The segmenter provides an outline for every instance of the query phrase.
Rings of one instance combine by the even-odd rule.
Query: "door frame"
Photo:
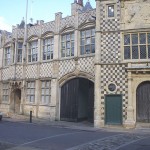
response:
[[[123,96],[122,94],[105,94],[104,100],[105,112],[104,110],[105,115],[103,116],[105,116],[104,120],[104,124],[107,125],[123,125],[123,100],[122,102],[123,98],[122,100]],[[120,96],[121,98],[121,107],[122,105],[121,110],[121,124],[114,124],[116,123],[112,124],[107,124],[106,121],[106,97],[109,96]]]
[[[56,101],[56,120],[61,120],[61,116],[60,118],[61,113],[60,108],[61,110],[61,90],[64,85],[69,81],[78,78],[76,79],[81,78],[82,78],[87,80],[93,83],[94,87],[94,92],[95,90],[95,84],[93,76],[83,73],[79,73],[78,76],[75,76],[75,74],[70,74],[66,75],[59,80],[59,86],[58,90],[59,88],[58,93],[58,99],[57,100],[59,101]],[[95,94],[94,97],[95,99]],[[93,120],[94,122],[94,117]],[[95,101],[94,102],[95,104]],[[94,115],[94,112],[93,113]]]

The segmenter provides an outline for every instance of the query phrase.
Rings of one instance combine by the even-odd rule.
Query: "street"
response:
[[[131,150],[149,150],[150,148],[150,132],[146,132],[140,131],[137,132],[133,131],[129,133],[127,132],[121,132],[105,130],[101,129],[93,131],[75,129],[50,126],[46,125],[18,122],[13,122],[7,121],[3,120],[5,121],[0,122],[0,150],[105,150],[127,150],[125,149]]]

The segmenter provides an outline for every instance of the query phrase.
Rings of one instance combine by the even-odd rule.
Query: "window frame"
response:
[[[90,27],[88,28],[83,28],[80,30],[80,34],[79,43],[80,44],[79,47],[80,53],[79,51],[80,56],[84,56],[89,55],[87,56],[95,54],[95,51],[96,47],[95,49],[96,44],[95,43],[96,29],[95,27]],[[86,52],[86,46],[90,46],[90,52],[88,52],[90,53]],[[89,31],[89,29],[91,33],[89,34],[91,35],[86,37],[86,31]],[[84,53],[81,53],[81,47],[84,47]],[[87,44],[86,42],[88,38],[89,39],[90,37],[90,43]],[[94,45],[94,52],[92,52],[92,45]],[[84,36],[82,39],[82,34],[81,36],[82,32],[84,32]],[[94,35],[92,35],[92,30],[94,30]],[[92,43],[92,37],[94,39],[94,43]],[[82,41],[84,41],[84,44],[82,44]]]
[[[66,32],[61,34],[60,36],[61,40],[60,45],[60,58],[64,59],[62,58],[68,58],[76,56],[75,55],[75,35],[74,31],[70,31],[72,32]],[[70,48],[67,49],[67,43],[70,43]],[[71,36],[70,37],[70,40],[67,40],[67,35]],[[63,54],[62,51],[63,53],[63,49],[65,53],[64,54],[66,55],[61,55]],[[71,50],[69,51],[69,55],[66,54],[68,54],[67,50]],[[64,43],[64,49],[62,45],[62,44]],[[63,41],[63,37],[65,36],[65,38]]]
[[[26,82],[26,101],[30,103],[35,103],[35,91],[36,89],[35,88],[36,88],[36,82],[35,81],[28,81]],[[30,86],[30,83],[32,85],[33,83],[34,87]],[[33,97],[33,101],[31,97]],[[30,91],[30,93],[28,93]],[[28,85],[29,85],[29,86]],[[34,92],[33,91],[34,91]],[[32,92],[33,92],[33,93]]]
[[[122,55],[123,57],[123,61],[136,61],[134,62],[139,61],[148,61],[150,58],[150,41],[148,44],[148,33],[150,36],[150,31],[141,31],[137,32],[131,32],[123,33],[123,39],[122,41],[123,45],[122,43],[123,47],[123,55]],[[141,58],[140,46],[145,46],[146,48],[146,54],[145,52],[146,58]],[[133,47],[136,46],[138,47],[138,58],[133,58]],[[125,47],[129,47],[130,49],[130,58],[126,58],[125,60]],[[140,34],[145,34],[146,36],[145,44],[141,44],[140,41]],[[132,35],[138,35],[138,42],[137,44],[133,44],[132,39]],[[125,35],[129,35],[130,39],[130,44],[125,44]]]
[[[41,80],[41,99],[40,104],[43,105],[49,105],[51,101],[51,80]],[[46,97],[49,97],[49,100],[47,101]],[[49,93],[49,94],[46,93],[48,89]],[[49,86],[46,86],[48,82]],[[42,96],[43,98],[44,96],[44,102],[43,100]],[[44,87],[43,85],[44,82]],[[44,91],[44,92],[43,93],[43,91]]]
[[[28,63],[31,63],[38,62],[38,39],[34,39],[34,40],[28,42],[28,55],[27,53],[28,58],[26,59],[28,59]],[[33,42],[34,43],[36,43],[36,45],[32,47]],[[35,55],[35,61],[34,59],[33,55],[34,57]],[[35,50],[35,52],[32,51]]]
[[[16,60],[17,63],[22,63],[23,62],[23,42],[22,41],[17,41]],[[19,47],[19,43],[21,43],[22,44],[22,48],[21,47]],[[19,49],[22,52],[19,54]],[[18,61],[19,59],[20,61]],[[19,58],[20,58],[20,59]]]
[[[3,83],[2,88],[3,93],[2,96],[2,101],[5,102],[9,102],[9,83]],[[3,91],[6,91],[6,94],[4,94],[5,92]],[[5,86],[6,84],[6,88]],[[4,98],[5,96],[5,100]],[[7,100],[6,98],[7,96]]]
[[[42,43],[42,61],[47,61],[55,59],[54,58],[54,36],[50,36],[43,38]],[[45,46],[44,42],[45,40],[49,40],[48,39],[53,42],[49,43],[48,42]],[[49,52],[48,49],[49,46],[52,47],[52,51],[50,50]],[[46,55],[46,59],[43,59],[44,55],[44,52]],[[45,52],[44,51],[44,47],[46,47],[47,51]],[[48,52],[50,56],[49,55],[49,60],[48,57]]]
[[[108,19],[113,19],[117,17],[117,4],[114,2],[110,3],[107,3],[105,7],[106,7],[105,10],[105,18]],[[108,14],[109,10],[109,6],[114,6],[114,16],[113,17],[109,17]]]
[[[3,55],[4,57],[3,62],[4,60],[3,65],[5,66],[9,66],[11,63],[11,46],[10,45],[5,47],[4,48],[4,55]],[[6,53],[6,51],[7,51],[7,52]],[[8,56],[9,56],[9,57],[8,58]],[[6,62],[7,62],[7,63],[6,64]]]

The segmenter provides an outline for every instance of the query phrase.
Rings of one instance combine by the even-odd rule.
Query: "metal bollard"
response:
[[[30,123],[32,123],[32,111],[30,111]]]

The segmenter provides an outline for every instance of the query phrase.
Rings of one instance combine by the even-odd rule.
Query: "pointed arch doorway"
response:
[[[150,81],[144,81],[146,82],[142,82],[137,88],[136,95],[136,116],[137,122],[143,122],[150,123]]]
[[[20,113],[20,109],[21,99],[21,90],[19,89],[14,89],[11,94],[10,108],[10,112],[18,114]]]
[[[60,113],[60,120],[67,121],[73,121],[75,122],[82,121],[86,120],[90,122],[93,122],[94,118],[94,83],[91,81],[87,79],[83,78],[74,78],[65,83],[61,88],[61,94]]]

